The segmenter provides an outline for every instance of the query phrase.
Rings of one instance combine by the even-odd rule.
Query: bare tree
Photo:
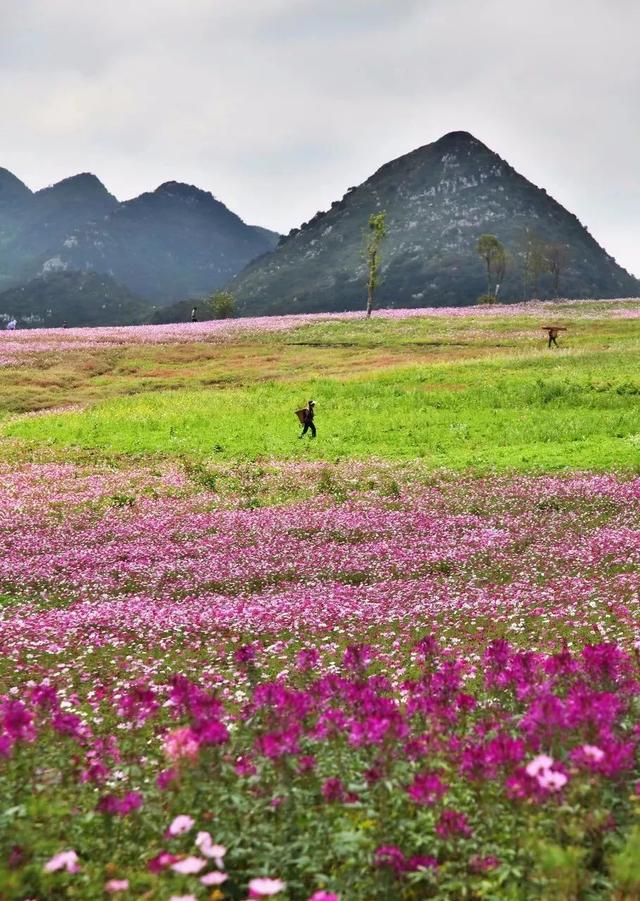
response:
[[[381,242],[386,236],[386,212],[371,214],[369,219],[365,253],[368,271],[366,317],[370,318],[373,307],[374,295],[379,279],[379,250]]]

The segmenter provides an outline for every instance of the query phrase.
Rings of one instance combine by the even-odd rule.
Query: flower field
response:
[[[638,764],[640,479],[610,475],[432,477],[418,468],[368,464],[269,466],[260,473],[261,488],[279,501],[255,507],[239,479],[207,487],[201,470],[174,466],[131,469],[47,463],[0,472],[0,592],[3,596],[1,737],[2,843],[1,897],[197,899],[526,898],[637,897],[640,789]]]
[[[0,901],[115,898],[154,901],[371,901],[640,899],[640,417],[636,366],[640,340],[638,303],[623,300],[447,310],[378,311],[370,323],[353,313],[132,328],[43,330],[1,335],[0,363]],[[317,399],[318,439],[299,441],[294,410],[311,395]],[[539,327],[551,318],[569,323],[558,350],[548,352]]]

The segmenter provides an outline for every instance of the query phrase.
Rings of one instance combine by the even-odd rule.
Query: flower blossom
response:
[[[196,874],[200,872],[206,864],[206,860],[193,856],[189,856],[172,864],[171,865],[171,869],[181,874],[186,875]]]
[[[64,869],[70,873],[76,873],[80,871],[77,854],[74,850],[60,852],[55,855],[45,864],[43,868],[45,872],[55,872]]]
[[[195,825],[195,820],[191,817],[187,815],[178,815],[172,821],[167,830],[167,834],[173,837],[184,834],[190,830]]]
[[[285,884],[280,878],[258,877],[250,880],[249,885],[250,898],[258,898],[269,897],[277,894],[285,888]]]

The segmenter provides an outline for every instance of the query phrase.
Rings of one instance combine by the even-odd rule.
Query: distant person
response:
[[[65,329],[68,327],[67,321],[65,319],[62,324],[62,328]]]
[[[16,319],[12,317],[7,323],[6,328],[8,330],[12,331],[16,329],[17,327],[17,323]]]
[[[316,438],[317,431],[314,420],[315,401],[309,399],[307,406],[301,412],[302,414],[301,421],[303,425],[303,430],[299,438],[303,438],[307,431],[311,430],[311,438]]]
[[[562,327],[550,326],[541,327],[548,333],[548,348],[551,348],[551,346],[559,347],[557,340],[560,331],[566,331],[566,328]]]
[[[198,321],[197,305],[192,308],[191,315],[191,322],[194,323]]]

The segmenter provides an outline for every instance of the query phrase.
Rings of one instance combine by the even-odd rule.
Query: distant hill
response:
[[[84,173],[64,180],[50,187],[34,193],[7,169],[0,169],[0,290],[26,283],[39,276],[66,271],[95,272],[109,275],[132,292],[159,304],[208,295],[225,283],[251,260],[273,249],[280,236],[266,229],[247,225],[211,194],[186,184],[169,182],[130,201],[120,203],[93,174]]]
[[[500,298],[513,301],[532,296],[532,286],[523,284],[524,246],[530,240],[559,244],[568,261],[560,277],[559,296],[568,297],[640,296],[640,282],[616,263],[571,213],[516,171],[488,147],[466,132],[455,132],[384,165],[362,185],[349,189],[343,198],[288,235],[271,254],[255,260],[226,286],[236,295],[243,314],[273,314],[356,309],[365,306],[366,276],[363,254],[364,236],[370,214],[384,210],[387,214],[388,235],[381,249],[381,278],[377,299],[378,306],[407,307],[473,304],[486,290],[485,270],[475,248],[479,235],[492,232],[506,245],[509,259]],[[545,298],[553,293],[553,277],[542,273],[535,293]]]
[[[39,270],[43,272],[62,267],[58,260],[49,258],[56,248],[63,246],[67,235],[82,223],[103,219],[110,212],[117,208],[118,202],[95,176],[85,173],[64,180],[48,188],[33,193],[7,170],[0,170],[0,288],[33,277]]]
[[[41,260],[41,267],[60,265],[79,270],[89,269],[109,273],[121,283],[155,303],[167,303],[185,298],[196,298],[209,294],[225,283],[251,260],[274,248],[279,236],[264,229],[247,225],[211,194],[192,186],[176,182],[167,182],[155,190],[118,205],[108,216],[70,231],[63,243],[50,258]]]
[[[138,323],[152,312],[149,304],[118,283],[109,276],[92,272],[84,273],[61,271],[38,277],[22,285],[0,292],[0,323],[8,321],[12,316],[17,319],[19,327],[60,327],[66,322],[69,326],[125,325]]]

